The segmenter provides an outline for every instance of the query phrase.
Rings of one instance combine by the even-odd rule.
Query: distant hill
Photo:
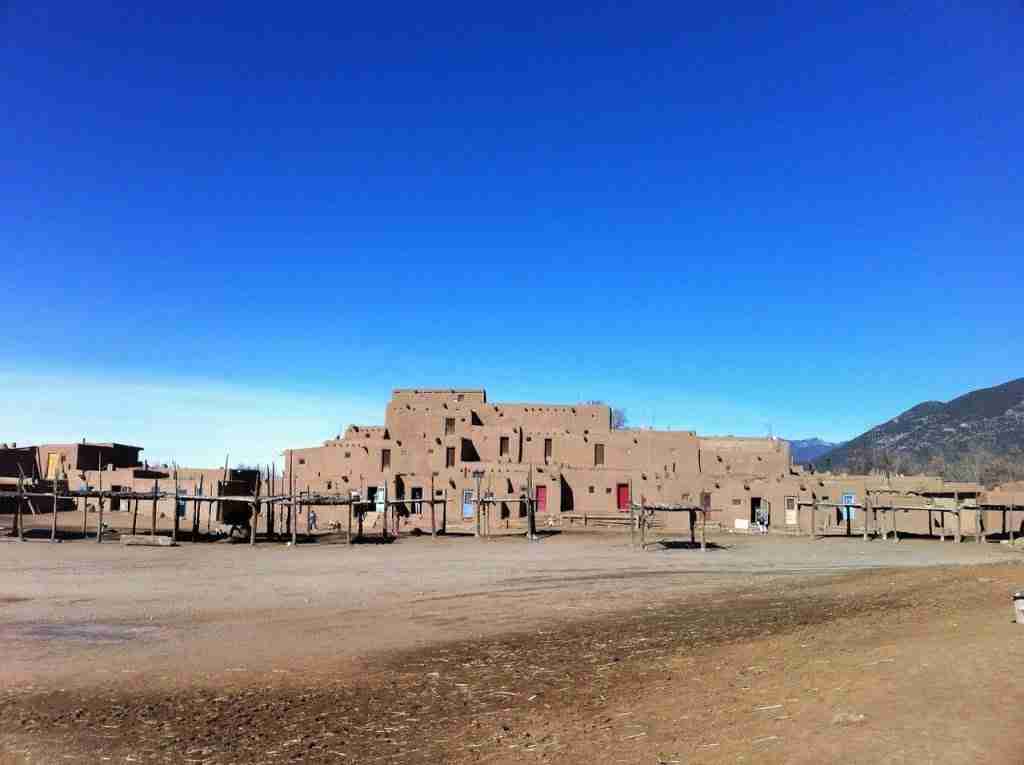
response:
[[[889,467],[900,472],[931,471],[962,480],[972,480],[985,470],[985,466],[996,460],[1024,466],[1024,377],[995,387],[973,391],[948,402],[928,401],[919,404],[888,421],[839,446],[816,460],[818,468],[846,469],[856,472],[866,472],[872,469]],[[1005,470],[1012,478],[1014,465],[1006,464]]]
[[[825,441],[819,438],[804,439],[796,440],[787,439],[790,445],[792,458],[795,463],[800,464],[805,464],[812,463],[831,451],[841,444]]]

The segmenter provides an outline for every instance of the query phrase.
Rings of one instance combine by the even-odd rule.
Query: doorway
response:
[[[766,527],[770,525],[770,513],[767,512],[767,504],[759,497],[751,497],[750,513],[750,517],[749,521],[752,526],[756,526],[760,519]]]
[[[536,488],[536,508],[537,512],[545,512],[547,508],[546,502],[547,500],[547,486],[543,485],[538,485]]]
[[[617,506],[617,510],[624,512],[630,510],[630,495],[629,484],[625,483],[619,483],[616,488]]]
[[[463,491],[462,512],[463,518],[464,520],[473,519],[474,515],[473,491],[470,489],[466,489]]]

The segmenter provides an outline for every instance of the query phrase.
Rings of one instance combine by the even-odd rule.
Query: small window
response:
[[[351,456],[351,455],[350,451],[346,451],[344,454],[345,459],[346,458],[350,458]]]
[[[595,493],[595,487],[593,486],[589,486],[589,488],[588,493],[593,494]]]
[[[785,499],[785,509],[789,511],[795,510],[796,506],[797,498],[793,496],[786,496]]]
[[[600,466],[605,464],[605,455],[604,444],[594,444],[594,466]]]
[[[327,481],[326,484],[326,489],[329,491],[331,491],[333,487],[332,486],[332,481]]]
[[[499,440],[499,457],[506,457],[509,455],[510,439],[506,436],[502,436]]]
[[[446,467],[450,468],[455,466],[455,447],[446,447]]]
[[[544,457],[545,461],[551,460],[553,452],[553,442],[551,438],[545,438],[544,443]]]
[[[742,505],[742,500],[737,498],[733,499],[732,500],[732,505],[736,505],[737,506]]]
[[[384,471],[389,470],[391,466],[391,449],[382,449],[381,454],[381,470]]]
[[[299,465],[305,465],[306,463],[305,459],[304,458],[300,458],[298,461]]]
[[[445,435],[449,435],[454,434],[455,430],[455,417],[446,417],[444,427],[445,431]]]

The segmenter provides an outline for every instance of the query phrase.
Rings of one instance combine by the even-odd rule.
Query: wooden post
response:
[[[352,525],[353,503],[350,495],[349,501],[347,506],[348,510],[347,516],[347,544],[352,545]]]
[[[706,532],[707,516],[708,514],[706,510],[701,510],[701,532],[700,536],[701,550],[705,552],[707,548],[706,539]]]
[[[443,503],[442,518],[441,533],[446,535],[447,531],[447,518],[448,496],[448,490],[446,486],[443,495]]]
[[[301,505],[296,503],[295,495],[293,495],[291,508],[292,506],[293,513],[291,519],[291,541],[293,546],[297,544],[297,537],[298,515]]]
[[[894,540],[893,541],[899,543],[899,536],[897,526],[897,510],[893,507],[892,514],[892,528]]]
[[[15,532],[20,541],[24,541],[23,524],[22,508],[24,501],[24,476],[20,474],[18,481],[18,491],[19,495],[15,517]]]
[[[250,535],[250,546],[255,545],[259,510],[259,502],[260,486],[262,479],[262,472],[258,474],[256,487],[251,504]]]
[[[863,541],[868,541],[869,537],[870,500],[870,498],[865,492],[865,498],[863,508],[863,521],[864,525],[863,532]]]
[[[199,534],[200,514],[200,502],[197,498],[194,503],[193,530],[193,535],[192,540],[194,543],[197,539]],[[205,474],[201,473],[198,492],[195,492],[196,496],[203,496],[203,486]]]
[[[87,498],[85,495],[82,499],[82,511],[83,515],[82,534],[83,540],[87,538],[87,517],[88,509]],[[84,478],[84,473],[82,475]]]
[[[56,542],[57,532],[58,493],[58,483],[59,471],[55,470],[53,481],[53,516],[51,526],[51,531],[50,542]]]
[[[958,492],[954,492],[954,500],[956,511],[956,520],[955,543],[960,544],[962,541],[962,533],[961,510],[959,496]]]
[[[159,487],[158,479],[154,479],[151,517],[151,536],[155,538],[157,523],[157,510]]]
[[[980,544],[987,543],[987,534],[986,519],[984,515],[984,511],[980,501],[980,496],[977,492],[975,495],[978,532],[977,542]]]
[[[1008,525],[1009,539],[1009,544],[1012,546],[1014,543],[1014,532],[1015,528],[1014,519],[1014,512],[1015,506],[1013,502],[1011,502],[1010,506],[1009,527]]]
[[[435,493],[434,476],[432,471],[431,477],[430,496],[431,531],[431,537],[436,538],[437,529],[436,524],[436,518],[435,505],[436,497]]]
[[[635,507],[631,496],[630,498],[630,534],[631,548],[635,550],[636,546],[636,518]]]
[[[102,457],[98,457],[99,469],[98,488],[99,492],[98,507],[97,541],[98,544],[102,541],[103,527],[103,514],[104,504],[103,500]]]
[[[273,540],[274,536],[274,505],[272,501],[267,502],[267,514],[266,521],[267,533],[268,539]],[[274,497],[274,483],[276,467],[272,462],[272,466],[268,469],[269,497]]]
[[[172,539],[173,543],[177,541],[179,529],[179,515],[178,511],[179,505],[179,480],[177,467],[175,463],[174,468],[174,491],[173,514]]]

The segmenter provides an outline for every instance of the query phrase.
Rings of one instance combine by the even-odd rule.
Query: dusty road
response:
[[[0,544],[0,635],[5,649],[0,684],[0,762],[624,762],[1024,762],[1024,749],[1011,733],[1024,719],[1014,674],[1024,652],[1024,631],[1010,622],[1009,592],[1024,588],[1022,554],[992,545],[723,537],[721,549],[632,552],[620,535],[567,533],[530,546],[519,538],[494,540],[407,538],[394,545],[284,547],[210,544],[160,549],[77,542]]]

